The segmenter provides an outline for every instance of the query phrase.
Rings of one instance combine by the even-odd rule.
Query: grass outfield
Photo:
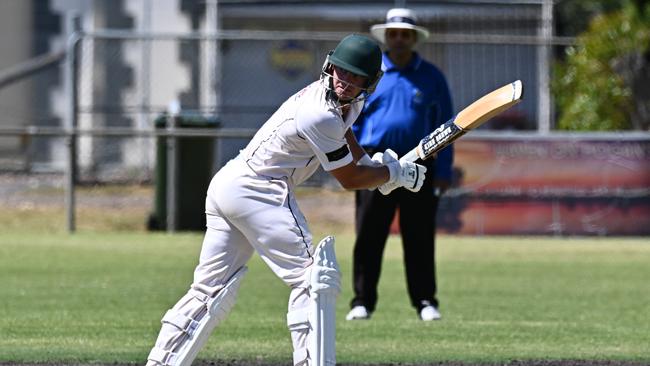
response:
[[[650,247],[647,238],[629,239],[479,238],[444,236],[438,238],[438,271],[443,320],[431,323],[420,322],[407,300],[398,238],[391,238],[385,258],[378,308],[371,321],[347,323],[344,319],[350,297],[352,234],[337,235],[337,254],[343,270],[343,291],[337,306],[337,360],[341,363],[420,363],[444,361],[487,362],[539,359],[624,360],[650,363]],[[8,230],[0,234],[0,362],[35,363],[143,363],[158,333],[160,316],[187,290],[201,243],[200,234],[162,234],[82,232],[74,235],[34,233]],[[288,290],[255,256],[243,283],[237,305],[224,323],[216,330],[198,359],[291,363],[291,344],[285,321]]]

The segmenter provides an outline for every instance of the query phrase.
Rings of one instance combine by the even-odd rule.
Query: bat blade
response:
[[[414,161],[418,159],[424,160],[430,157],[466,133],[466,132],[479,126],[491,118],[508,109],[522,100],[523,94],[523,86],[520,80],[511,83],[497,89],[485,95],[471,104],[460,112],[454,117],[439,127],[430,134],[423,138],[417,146],[401,158],[401,160]]]

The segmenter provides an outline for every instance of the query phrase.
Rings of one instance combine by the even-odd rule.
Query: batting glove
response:
[[[367,166],[374,167],[383,165],[381,161],[381,156],[377,161],[374,156],[373,156],[372,160],[367,154],[364,154],[362,158],[357,161],[357,165],[362,166]]]
[[[399,187],[397,183],[391,179],[393,176],[393,172],[387,164],[397,162],[397,154],[390,149],[388,149],[384,152],[378,152],[373,155],[373,161],[380,161],[389,168],[390,177],[388,181],[382,185],[377,188],[383,195],[387,195],[395,189]]]
[[[373,155],[372,160],[374,162],[380,165],[384,165],[383,161],[383,157],[384,153],[380,152],[377,152]]]
[[[382,194],[387,195],[395,189],[399,187],[403,187],[413,192],[419,191],[422,186],[427,168],[424,166],[411,162],[397,160],[397,154],[388,148],[382,155],[382,162],[388,167],[390,175],[388,182],[380,186],[379,190]]]

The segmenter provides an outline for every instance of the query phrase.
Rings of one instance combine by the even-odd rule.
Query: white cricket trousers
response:
[[[251,170],[243,160],[236,158],[227,163],[212,179],[207,193],[206,204],[207,229],[204,237],[199,263],[195,269],[193,282],[190,291],[171,309],[193,318],[204,311],[204,304],[198,301],[192,293],[198,291],[212,297],[223,287],[235,272],[246,264],[254,252],[258,253],[271,270],[291,288],[288,311],[307,307],[309,299],[309,268],[313,261],[312,237],[303,214],[299,209],[292,188],[286,180],[259,176]],[[155,346],[167,350],[178,349],[184,341],[177,328],[164,322]],[[306,332],[291,332],[293,348],[304,348],[307,336]]]

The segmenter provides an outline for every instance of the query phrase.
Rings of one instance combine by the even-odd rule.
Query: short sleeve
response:
[[[329,111],[319,111],[315,112],[304,109],[297,113],[296,118],[297,131],[300,137],[305,138],[325,171],[330,171],[342,167],[352,162],[353,158],[346,141],[345,136],[346,127],[339,116]]]

